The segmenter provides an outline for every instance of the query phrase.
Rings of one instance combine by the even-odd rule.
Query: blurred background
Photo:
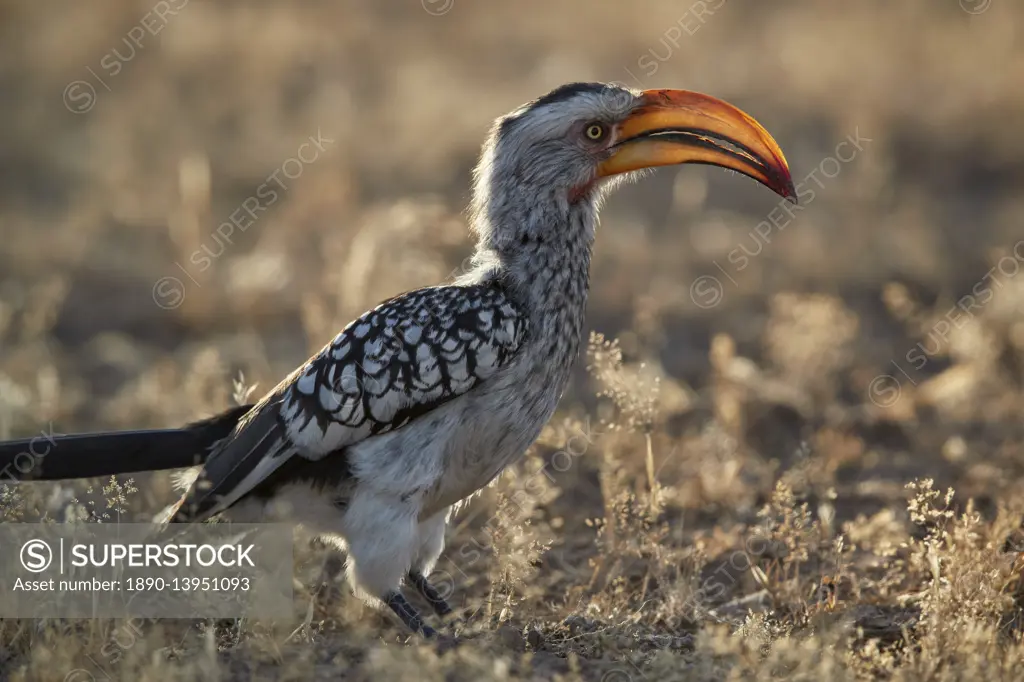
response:
[[[793,469],[796,499],[831,505],[830,527],[880,514],[909,528],[905,483],[924,476],[974,498],[985,515],[1020,495],[1024,469],[1021,385],[1024,373],[1024,6],[1009,0],[801,1],[699,0],[603,3],[563,0],[480,3],[457,0],[306,1],[112,0],[102,3],[0,2],[0,437],[29,437],[50,427],[57,432],[172,426],[229,406],[239,375],[261,395],[362,311],[389,296],[456,275],[473,248],[464,221],[472,166],[493,119],[567,81],[604,80],[639,88],[672,87],[703,91],[730,101],[757,117],[782,145],[804,201],[794,210],[745,177],[702,166],[665,169],[612,197],[603,210],[594,260],[588,325],[618,345],[596,347],[580,368],[557,418],[636,426],[634,433],[606,440],[537,504],[558,539],[547,550],[558,589],[588,581],[572,572],[574,551],[595,541],[587,520],[609,506],[607,457],[635,475],[624,487],[643,492],[649,440],[678,547],[748,522]],[[638,406],[622,398],[623,375],[657,382],[656,404]],[[162,478],[143,486],[141,508],[167,501],[169,491]],[[534,454],[541,459],[559,447],[556,432]]]

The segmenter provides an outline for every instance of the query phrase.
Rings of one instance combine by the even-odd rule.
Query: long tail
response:
[[[15,480],[54,480],[97,477],[139,472],[191,467],[205,462],[217,442],[229,435],[239,421],[253,406],[247,405],[230,409],[216,416],[175,429],[148,430],[52,436],[0,443],[0,483]]]

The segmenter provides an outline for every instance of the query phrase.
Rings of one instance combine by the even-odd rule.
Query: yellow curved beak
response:
[[[690,163],[710,164],[734,170],[756,180],[792,202],[796,203],[796,192],[786,160],[780,147],[772,137],[755,119],[733,105],[708,95],[682,90],[661,89],[643,91],[643,101],[618,128],[619,140],[613,148],[611,156],[598,166],[598,176],[606,177],[643,168]]]

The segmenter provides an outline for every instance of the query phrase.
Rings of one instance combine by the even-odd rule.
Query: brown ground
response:
[[[267,390],[355,315],[386,296],[448,277],[471,250],[462,219],[474,155],[493,117],[565,81],[596,79],[710,91],[754,113],[778,138],[805,193],[803,210],[787,216],[767,189],[707,166],[664,170],[615,196],[605,208],[594,263],[590,323],[598,338],[548,431],[523,464],[458,519],[437,577],[453,583],[452,601],[471,614],[460,647],[440,655],[342,593],[338,604],[297,592],[294,617],[271,623],[166,622],[125,638],[121,621],[0,623],[0,678],[15,680],[515,680],[902,679],[1024,679],[1020,521],[1024,512],[1024,274],[1024,7],[1010,0],[934,0],[758,3],[751,0],[615,3],[558,0],[474,3],[465,0],[109,2],[2,2],[0,17],[0,437],[179,424],[230,405],[234,377]],[[214,231],[317,131],[329,141],[276,198],[254,224],[219,243]],[[128,504],[139,514],[172,498],[164,475],[138,478]],[[5,491],[5,518],[27,518],[53,490],[39,485]],[[297,569],[306,585],[319,559],[314,551]],[[161,32],[129,50],[143,23]]]

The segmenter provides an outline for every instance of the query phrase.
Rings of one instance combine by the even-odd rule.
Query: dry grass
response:
[[[109,56],[150,10],[150,4],[118,0],[98,9],[88,3],[0,2],[0,437],[176,424],[221,410],[249,384],[265,391],[355,315],[388,295],[449,277],[471,251],[462,217],[474,155],[492,118],[562,81],[598,79],[711,91],[752,111],[780,140],[798,180],[815,193],[790,217],[754,183],[703,166],[663,171],[608,202],[595,256],[589,324],[598,335],[555,419],[525,462],[459,515],[437,576],[468,616],[462,645],[441,655],[342,592],[312,595],[324,550],[299,548],[295,613],[276,622],[3,621],[0,625],[0,678],[22,681],[89,680],[604,680],[851,679],[940,680],[1024,678],[1024,445],[1023,231],[1024,10],[1009,0],[987,3],[921,0],[894,3],[585,3],[566,0],[455,4],[441,17],[438,2],[189,2],[111,75]],[[3,519],[141,516],[172,498],[168,475],[91,486],[24,485],[1,490]],[[321,135],[323,149],[230,244],[215,232],[307,140]],[[60,97],[76,79],[95,87],[95,107],[73,114]],[[80,88],[69,93],[71,108],[84,105]],[[153,288],[172,276],[183,289]]]

